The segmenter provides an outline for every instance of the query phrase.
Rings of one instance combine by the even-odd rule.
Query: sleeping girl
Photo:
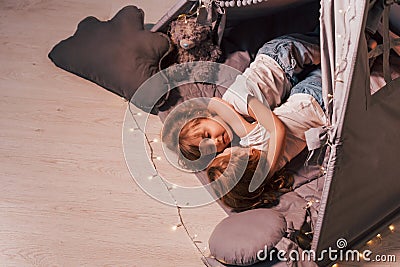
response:
[[[305,35],[297,34],[283,36],[266,43],[259,51],[253,63],[247,68],[243,74],[239,75],[221,99],[215,98],[208,103],[208,110],[197,118],[187,122],[183,126],[178,122],[181,115],[177,114],[166,122],[163,133],[163,139],[167,144],[170,140],[164,133],[175,132],[179,128],[178,150],[190,166],[190,161],[196,162],[202,154],[200,150],[200,143],[206,144],[214,143],[216,152],[219,153],[229,146],[232,139],[232,126],[236,135],[242,138],[240,144],[244,146],[252,146],[258,149],[267,151],[272,170],[277,164],[278,156],[282,154],[286,128],[294,130],[291,121],[304,120],[303,117],[307,117],[307,122],[296,125],[297,129],[302,124],[307,125],[302,128],[310,128],[316,123],[321,124],[321,116],[324,117],[321,109],[323,105],[322,98],[320,72],[316,71],[305,80],[299,83],[301,79],[320,63],[319,33],[313,33]],[[302,141],[299,145],[294,141],[295,151],[288,154],[299,153],[304,147],[306,142]],[[243,116],[250,117],[256,122],[247,123]],[[310,108],[320,111],[317,115],[309,113]],[[304,135],[303,129],[298,133],[289,133],[298,136]],[[277,112],[272,113],[270,109],[274,109],[281,105]],[[286,163],[291,158],[284,155]],[[194,111],[185,110],[181,113],[189,113]],[[266,141],[268,137],[270,141],[268,146]],[[286,98],[286,103],[281,106]],[[281,123],[286,122],[286,127]],[[282,116],[281,120],[276,116]]]
[[[306,143],[304,134],[308,129],[324,125],[325,121],[324,112],[316,100],[305,93],[295,93],[299,90],[297,86],[311,90],[322,95],[320,70],[315,70],[293,88],[293,92],[287,100],[272,112],[267,107],[265,114],[271,113],[261,118],[265,123],[260,122],[260,117],[254,123],[249,123],[226,102],[221,99],[213,98],[208,105],[210,111],[219,114],[208,118],[208,123],[204,124],[203,118],[198,119],[200,124],[194,123],[186,128],[195,131],[204,131],[205,139],[211,141],[211,145],[216,143],[215,147],[219,149],[229,144],[231,130],[240,137],[240,147],[250,147],[250,149],[244,149],[236,147],[226,148],[213,160],[207,169],[207,174],[210,181],[219,180],[214,189],[217,194],[221,193],[220,198],[226,205],[237,211],[259,207],[266,207],[276,204],[278,193],[288,191],[293,182],[291,176],[282,169],[285,164],[301,152],[305,148]],[[260,181],[252,191],[250,185],[253,180]],[[251,102],[254,100],[249,100],[250,105],[258,107]],[[192,144],[200,140],[192,139]],[[261,111],[265,106],[259,105]],[[222,124],[226,124],[229,126],[224,128]],[[270,157],[268,156],[272,153],[277,153]],[[226,135],[229,140],[224,140]],[[225,196],[223,193],[229,191]],[[274,132],[276,136],[273,140]],[[227,188],[232,188],[230,192]],[[233,188],[232,183],[236,184]],[[203,141],[207,145],[207,141]]]
[[[308,129],[325,125],[325,116],[323,110],[320,69],[313,70],[320,61],[319,44],[319,34],[310,34],[308,35],[288,35],[273,40],[265,44],[259,51],[255,60],[243,74],[239,75],[224,95],[222,99],[216,98],[211,99],[207,105],[207,111],[203,112],[195,111],[200,116],[187,122],[180,129],[179,114],[176,114],[166,122],[163,132],[163,142],[169,142],[166,133],[179,131],[178,148],[185,160],[185,165],[191,168],[197,164],[197,160],[204,155],[209,155],[213,152],[221,153],[229,146],[233,138],[233,132],[240,137],[240,146],[245,147],[252,147],[248,156],[250,165],[257,166],[259,161],[265,158],[265,166],[269,166],[269,171],[258,172],[262,176],[254,190],[272,182],[271,176],[305,148],[305,141],[304,132]],[[228,163],[242,156],[234,151],[228,155],[224,152],[214,160],[208,170],[209,178],[213,180],[218,176],[214,171],[224,170]],[[245,120],[244,116],[252,118],[252,123]],[[287,180],[281,183],[287,186]],[[166,130],[175,128],[175,131]],[[274,112],[267,106],[273,108]],[[245,172],[252,168],[247,168]]]

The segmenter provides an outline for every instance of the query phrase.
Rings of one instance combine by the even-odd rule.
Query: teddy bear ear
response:
[[[176,28],[176,23],[177,25],[176,21],[172,21],[169,28],[169,32],[174,32]]]

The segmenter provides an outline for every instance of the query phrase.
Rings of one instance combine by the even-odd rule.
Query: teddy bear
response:
[[[196,62],[201,61],[216,62],[220,59],[222,52],[219,46],[213,42],[213,33],[211,25],[205,25],[198,23],[196,17],[189,17],[183,16],[171,22],[170,26],[169,35],[172,43],[175,49],[175,58],[174,63],[179,64],[189,62]],[[175,66],[172,70],[174,79],[180,80],[184,80],[188,78],[187,75],[192,79],[199,82],[205,82],[210,81],[210,77],[215,76],[217,66],[214,64],[193,63],[192,68],[186,68]]]

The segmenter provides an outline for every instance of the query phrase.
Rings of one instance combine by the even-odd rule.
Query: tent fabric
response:
[[[398,122],[400,118],[400,79],[398,78],[390,82],[372,96],[370,92],[369,72],[366,43],[363,29],[368,9],[368,1],[359,1],[349,6],[342,2],[322,1],[321,13],[322,37],[322,62],[323,86],[326,103],[328,107],[329,127],[329,147],[327,155],[327,173],[312,247],[318,252],[329,247],[336,248],[336,241],[340,238],[346,238],[349,247],[354,245],[373,229],[377,227],[380,223],[399,211],[400,201],[398,197],[400,190],[400,186],[398,182],[398,164],[396,160],[400,147],[397,141],[400,137],[398,129]]]

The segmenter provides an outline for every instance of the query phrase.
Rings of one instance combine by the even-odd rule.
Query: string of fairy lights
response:
[[[174,185],[171,186],[167,184],[165,180],[161,179],[166,189],[169,193],[174,202],[178,214],[179,222],[171,227],[171,229],[173,232],[178,230],[178,228],[182,227],[194,246],[198,250],[201,255],[202,261],[208,267],[212,267],[208,262],[205,252],[207,249],[206,245],[203,249],[199,245],[203,242],[196,240],[198,236],[197,234],[191,235],[188,228],[183,219],[181,211],[182,208],[176,203],[178,203],[175,197],[172,192]],[[148,179],[151,180],[161,176],[160,175],[155,160],[161,161],[163,159],[159,156],[156,156],[152,144],[159,143],[159,138],[150,139],[146,133],[144,129],[141,128],[139,123],[136,118],[136,116],[144,116],[142,112],[133,112],[130,102],[128,105],[130,113],[135,125],[134,127],[129,129],[130,133],[131,132],[139,131],[143,136],[149,148],[149,158],[154,169],[155,173],[149,176]],[[310,180],[308,181],[317,180],[317,188],[318,186],[318,181],[320,177],[326,174],[325,168],[319,165],[320,169],[320,173],[315,177],[311,178],[298,174],[301,176]],[[313,194],[307,202],[305,208],[309,208],[315,203],[319,203],[319,199]],[[319,160],[321,155],[317,155],[317,161]],[[322,151],[319,152],[322,153]]]
[[[377,233],[375,236],[365,243],[366,246],[371,249],[378,246],[382,244],[384,237],[382,236],[386,235],[382,233]],[[386,234],[387,237],[390,234],[394,233],[396,230],[396,228],[394,224],[393,223],[388,226],[386,232],[388,229],[389,234]],[[359,252],[359,256],[360,260],[364,260],[363,257],[364,256],[362,252]],[[332,267],[339,267],[343,264],[339,263],[336,263],[331,266]],[[391,260],[395,260],[396,259],[395,257]],[[387,256],[389,255],[384,255]]]
[[[207,247],[201,248],[200,245],[203,242],[196,240],[198,236],[197,234],[191,235],[182,215],[181,210],[182,209],[179,205],[172,191],[174,185],[170,186],[164,179],[160,179],[164,185],[169,194],[173,200],[178,213],[179,222],[171,227],[171,229],[173,232],[178,230],[178,228],[182,227],[192,243],[200,254],[203,262],[207,267],[212,267],[209,263],[205,254]],[[129,129],[130,132],[140,131],[149,148],[149,158],[154,169],[155,173],[149,176],[148,179],[151,180],[161,176],[160,175],[155,160],[161,161],[163,157],[156,156],[152,144],[160,142],[158,138],[150,139],[144,129],[141,128],[139,123],[136,118],[136,116],[140,117],[143,116],[143,112],[135,112],[133,111],[130,103],[128,103],[129,111],[134,122],[135,126]],[[307,202],[305,208],[309,208],[315,203],[319,203],[319,199],[314,195]],[[317,188],[318,186],[318,181],[321,176],[326,174],[326,171],[324,167],[320,166],[320,174],[308,180],[311,181],[317,179]],[[304,176],[300,174],[299,175],[305,178],[310,178]],[[319,159],[321,155],[318,155],[317,158]],[[322,153],[322,151],[319,152]]]
[[[176,232],[178,228],[182,227],[197,251],[201,254],[201,258],[204,263],[207,267],[212,267],[209,263],[205,254],[207,247],[201,248],[202,241],[197,240],[198,234],[191,235],[191,234],[183,218],[181,211],[182,208],[176,203],[178,203],[172,191],[173,188],[165,182],[165,180],[161,179],[166,189],[169,193],[171,197],[174,201],[178,216],[179,222],[171,227],[171,231]],[[128,104],[130,113],[132,117],[135,124],[136,125],[132,128],[128,130],[132,132],[138,131],[142,134],[149,148],[150,160],[153,167],[156,173],[148,177],[149,181],[153,179],[160,176],[155,160],[162,160],[161,156],[156,156],[153,149],[152,144],[160,142],[158,138],[150,139],[146,133],[144,129],[141,128],[135,116],[143,116],[143,113],[139,112],[134,112],[131,108],[130,104]],[[384,234],[378,233],[374,237],[365,243],[365,245],[371,248],[378,245],[382,243]],[[312,199],[307,202],[307,207],[319,202],[319,200],[313,197]],[[395,225],[391,223],[388,227],[389,233],[395,233]],[[322,175],[326,174],[324,167],[320,166],[320,170]],[[334,267],[339,267],[340,263],[336,263],[331,266]],[[362,259],[362,253],[358,256]],[[319,177],[316,177],[318,181]]]
[[[212,267],[209,263],[205,254],[207,247],[201,248],[202,241],[197,240],[198,234],[191,235],[191,234],[183,218],[181,211],[182,208],[179,206],[177,201],[172,191],[173,187],[167,184],[164,179],[161,179],[166,189],[169,193],[174,202],[179,220],[179,222],[171,227],[171,231],[176,232],[178,228],[182,227],[197,251],[201,254],[201,258],[203,262],[207,267]],[[135,126],[129,129],[130,132],[139,131],[143,136],[149,148],[149,158],[153,167],[156,173],[148,177],[149,181],[160,176],[155,160],[161,161],[163,159],[159,156],[156,156],[153,149],[152,144],[160,142],[158,138],[150,139],[146,133],[144,129],[141,128],[135,116],[143,116],[143,113],[133,111],[130,104],[128,104],[130,113],[133,119]],[[378,233],[377,235],[365,243],[368,247],[373,247],[381,243],[383,239],[384,234]],[[319,200],[313,196],[307,203],[306,207],[311,207],[314,203],[319,203]],[[390,233],[395,233],[395,225],[391,223],[388,227]],[[324,167],[320,166],[320,175],[325,175],[326,171]],[[340,267],[339,263],[335,263],[332,267]],[[319,175],[313,179],[317,179],[320,177]],[[360,259],[362,259],[362,254],[360,254]]]
[[[179,220],[179,222],[171,227],[171,231],[176,231],[180,227],[182,227],[196,249],[201,255],[202,261],[208,267],[212,267],[208,262],[205,252],[207,249],[207,247],[201,248],[200,245],[202,241],[197,240],[198,234],[191,235],[182,215],[181,210],[182,209],[178,204],[177,200],[172,192],[173,187],[169,186],[164,179],[160,179],[166,188],[174,202]],[[135,126],[128,131],[132,132],[139,131],[143,136],[149,148],[149,156],[150,154],[149,160],[150,160],[155,172],[156,173],[148,177],[149,180],[159,177],[161,177],[156,164],[155,160],[161,161],[162,159],[160,156],[156,156],[152,147],[152,143],[158,143],[160,139],[156,138],[150,140],[144,129],[141,128],[139,122],[137,121],[136,116],[141,116],[144,114],[140,112],[134,112],[131,107],[131,103],[128,103],[129,111],[135,124]]]

